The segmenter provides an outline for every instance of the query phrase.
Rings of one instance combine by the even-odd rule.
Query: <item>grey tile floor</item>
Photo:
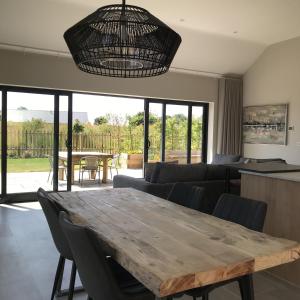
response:
[[[40,207],[38,203],[24,203],[26,204],[4,205],[0,205],[0,300],[49,300],[58,258],[58,254],[53,244],[47,224]],[[254,279],[256,300],[300,300],[300,289],[289,285],[264,273],[260,274],[256,274]],[[225,288],[220,288],[212,293],[210,299],[213,300],[231,300],[240,299],[238,291],[237,285],[233,284]],[[74,299],[86,299],[85,293],[75,295]],[[66,274],[63,284],[65,288],[68,283],[68,274]],[[70,266],[68,265],[66,270],[70,271]],[[192,298],[186,297],[182,299],[188,300]],[[76,284],[81,284],[78,279]],[[67,299],[62,296],[62,300]]]

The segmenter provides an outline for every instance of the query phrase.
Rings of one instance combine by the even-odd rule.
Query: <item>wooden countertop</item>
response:
[[[272,178],[282,180],[292,181],[296,182],[300,182],[300,172],[279,173],[262,173],[246,171],[240,170],[240,173],[243,174],[255,175],[258,176]]]

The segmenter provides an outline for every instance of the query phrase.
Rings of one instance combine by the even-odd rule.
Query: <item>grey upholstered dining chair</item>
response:
[[[267,204],[261,201],[252,200],[231,194],[222,194],[213,212],[213,216],[232,222],[239,224],[251,230],[258,231],[262,231],[267,210]],[[186,292],[187,295],[192,296],[194,300],[201,298],[204,300],[209,300],[209,293],[218,287],[226,285],[232,282],[238,282],[242,299],[243,300],[254,300],[253,280],[252,275],[246,275],[231,280],[191,290]]]
[[[88,295],[88,299],[97,300],[102,300],[106,299],[113,300],[155,300],[154,295],[148,290],[125,270],[120,267],[122,271],[114,272],[116,268],[112,268],[110,261],[107,258],[108,253],[103,249],[103,245],[99,241],[95,233],[89,228],[73,224],[70,220],[65,212],[60,212],[60,224],[67,238],[75,259],[79,274],[84,287]],[[114,262],[114,266],[118,263]]]
[[[73,299],[74,288],[75,284],[76,272],[76,265],[74,261],[72,252],[70,248],[67,240],[59,224],[59,214],[62,208],[57,206],[49,197],[47,193],[41,188],[37,192],[38,199],[42,208],[50,229],[54,243],[60,255],[54,282],[51,296],[51,300],[53,300],[55,295],[60,292],[61,286],[62,277],[63,277],[65,261],[68,260],[72,261],[72,268],[69,286],[68,298],[69,300]]]
[[[205,194],[205,190],[203,187],[195,186],[190,185],[185,183],[175,183],[170,192],[167,199],[168,200],[174,203],[187,207],[197,210],[205,212],[206,209],[205,204],[205,200],[204,196]]]

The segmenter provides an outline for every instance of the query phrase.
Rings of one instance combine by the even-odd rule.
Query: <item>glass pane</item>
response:
[[[162,130],[162,104],[158,103],[149,103],[149,140],[148,157],[148,161],[151,162],[156,162],[161,161],[161,152]]]
[[[166,134],[165,157],[165,161],[173,161],[177,160],[181,164],[187,163],[187,138],[188,116],[188,106],[180,105],[169,105],[169,103],[166,107]]]
[[[54,95],[47,95],[26,93],[8,92],[7,97],[7,170],[7,193],[14,193],[35,192],[40,186],[46,190],[52,190],[53,166],[52,167],[53,149],[53,132],[54,110]]]
[[[60,96],[59,99],[59,160],[58,173],[58,177],[59,191],[63,191],[67,190],[67,143],[68,121],[68,96]]]
[[[101,166],[101,180],[111,185],[113,176],[118,173],[136,177],[142,177],[143,169],[144,125],[144,101],[139,99],[106,96],[79,94],[73,94],[73,152],[80,152],[81,154],[98,153],[111,154],[115,158],[108,161],[108,168]],[[74,160],[75,167],[74,176],[74,186],[73,190],[85,188],[96,188],[106,186],[102,184],[99,185],[98,174],[96,174],[96,180],[86,172],[83,175],[83,181],[79,185],[79,162]],[[104,162],[100,165],[104,166]]]
[[[1,193],[1,188],[2,186],[1,173],[2,175],[1,171],[2,166],[1,162],[2,154],[2,150],[1,146],[2,140],[2,125],[1,127],[2,123],[2,92],[0,89],[0,115],[1,113],[0,118],[0,195]]]
[[[192,107],[192,139],[191,144],[192,148],[191,155],[191,162],[194,163],[198,163],[202,161],[202,132],[203,112],[203,107],[199,107],[196,106]]]

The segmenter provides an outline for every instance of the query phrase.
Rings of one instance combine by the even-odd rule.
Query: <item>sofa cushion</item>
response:
[[[222,165],[215,165],[211,164],[213,165],[207,165],[206,181],[207,180],[222,180],[226,178],[226,167]]]
[[[144,164],[144,177],[146,181],[151,182],[152,182],[151,179],[154,169],[155,170],[157,163],[158,162],[148,162]],[[178,160],[173,160],[175,161],[161,162],[161,164],[178,164]]]
[[[155,179],[157,183],[165,183],[180,182],[199,181],[204,180],[206,175],[207,168],[206,164],[198,163],[200,164],[162,164],[158,165],[153,174],[157,177],[150,180]]]
[[[144,166],[144,177],[146,181],[151,182],[151,177],[154,170],[156,166],[156,163],[145,163]]]
[[[240,160],[241,156],[239,155],[232,155],[216,154],[214,157],[212,164],[228,164],[232,163],[237,162]]]

